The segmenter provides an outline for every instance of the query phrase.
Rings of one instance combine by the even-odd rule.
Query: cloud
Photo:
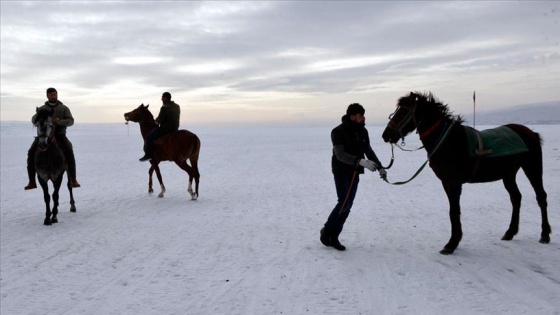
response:
[[[335,111],[360,98],[381,105],[380,111],[391,112],[396,99],[409,91],[429,89],[449,103],[457,102],[460,109],[468,105],[463,96],[475,89],[487,91],[488,101],[498,106],[524,102],[529,103],[558,100],[557,84],[559,76],[560,12],[558,3],[544,1],[522,2],[491,2],[477,1],[455,2],[423,1],[398,2],[339,1],[201,2],[166,1],[105,2],[86,1],[1,2],[1,61],[2,119],[27,120],[28,113],[23,109],[44,101],[44,88],[56,85],[61,98],[73,101],[73,113],[87,112],[88,116],[76,121],[116,121],[124,107],[147,101],[158,103],[162,91],[170,91],[179,103],[192,107],[197,119],[212,121],[201,113],[211,103],[228,104],[228,114],[218,120],[235,120],[235,112],[255,111],[242,115],[250,117],[281,105],[294,114],[294,103],[314,109],[325,106]],[[97,116],[89,107],[104,106],[109,103],[115,108]],[[385,119],[385,112],[376,118]]]

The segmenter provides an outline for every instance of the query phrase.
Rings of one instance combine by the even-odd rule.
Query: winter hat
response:
[[[365,110],[362,105],[361,105],[357,103],[353,103],[348,106],[346,113],[347,116],[358,114],[364,115],[365,114]]]

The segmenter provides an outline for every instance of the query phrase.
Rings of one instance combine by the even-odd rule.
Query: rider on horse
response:
[[[145,155],[139,159],[140,162],[151,160],[154,149],[154,141],[158,138],[166,134],[177,131],[179,129],[180,117],[180,106],[173,101],[171,101],[171,94],[168,92],[164,92],[161,99],[163,103],[158,116],[155,120],[158,126],[148,134],[145,141],[144,148]]]
[[[59,101],[56,89],[51,87],[46,90],[46,94],[48,99],[43,106],[39,107],[39,111],[44,110],[49,110],[52,114],[52,121],[56,127],[56,132],[55,137],[63,152],[68,165],[68,176],[70,184],[73,188],[77,188],[81,186],[76,179],[76,167],[72,144],[66,136],[66,129],[74,124],[74,119],[69,108]],[[23,189],[27,190],[37,188],[35,176],[36,172],[34,163],[35,155],[37,148],[37,138],[32,144],[28,152],[27,167],[29,179],[29,184]],[[37,114],[35,114],[31,120],[34,125],[36,122]]]

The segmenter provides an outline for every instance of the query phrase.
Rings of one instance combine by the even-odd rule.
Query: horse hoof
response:
[[[443,248],[439,253],[443,255],[448,255],[453,254],[454,250],[453,249]]]
[[[549,244],[550,242],[550,237],[541,237],[539,241],[539,243],[544,244]]]
[[[49,220],[45,220],[44,223],[44,225],[48,226],[52,225],[51,221]]]
[[[163,198],[165,196],[163,194],[159,194],[158,196],[159,198]]]
[[[501,240],[508,241],[512,240],[514,238],[512,237],[514,236],[510,235],[505,234],[501,239]]]
[[[51,221],[51,223],[54,223],[52,224],[57,223],[58,223],[58,219],[57,218],[53,218]]]

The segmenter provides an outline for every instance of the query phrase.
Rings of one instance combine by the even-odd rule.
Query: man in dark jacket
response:
[[[155,120],[158,125],[155,129],[148,134],[145,141],[144,148],[145,155],[139,161],[147,161],[151,159],[153,153],[154,141],[158,138],[164,135],[178,130],[180,122],[180,106],[173,101],[171,101],[171,94],[168,92],[164,92],[161,99],[163,103],[158,116]]]
[[[359,181],[359,174],[364,174],[364,168],[368,168],[371,172],[378,170],[382,178],[386,176],[386,171],[382,168],[379,160],[371,147],[368,132],[365,126],[365,110],[359,103],[355,103],[348,106],[346,113],[342,118],[342,123],[331,131],[331,138],[333,145],[333,153],[331,162],[337,194],[338,202],[329,216],[327,221],[320,232],[320,241],[326,246],[331,246],[338,250],[342,251],[346,249],[340,242],[338,238],[352,206],[356,193]],[[363,159],[365,155],[368,159]]]
[[[46,90],[47,101],[38,109],[40,110],[49,109],[52,113],[52,121],[56,127],[56,132],[55,136],[64,154],[68,167],[68,176],[70,184],[73,188],[77,188],[81,186],[76,179],[76,171],[75,158],[72,144],[66,136],[66,129],[74,124],[74,119],[68,107],[58,100],[57,90],[51,87]],[[34,163],[35,155],[37,148],[37,141],[35,140],[32,144],[28,152],[27,167],[29,179],[29,184],[23,188],[27,190],[33,189],[37,187],[35,177],[36,172]],[[34,125],[37,114],[35,114],[31,120]]]

